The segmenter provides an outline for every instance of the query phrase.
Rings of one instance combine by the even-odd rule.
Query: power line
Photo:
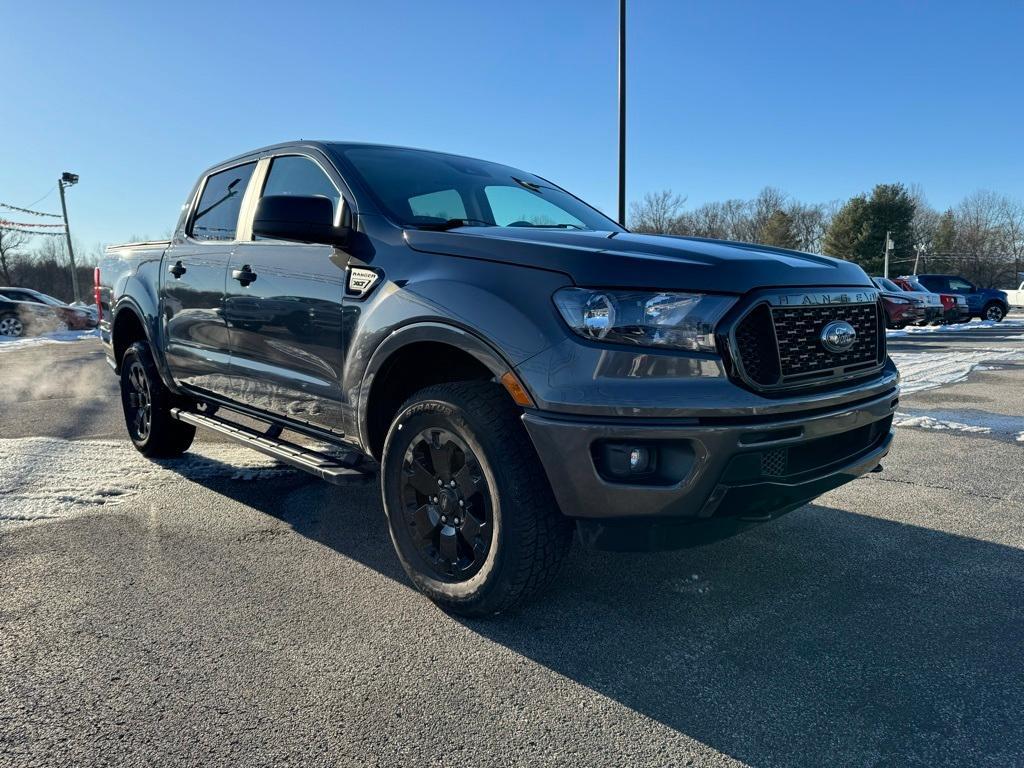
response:
[[[0,202],[0,208],[4,208],[6,209],[37,216],[57,218],[62,218],[61,214],[46,213],[33,210]]]
[[[31,208],[41,202],[52,194],[56,189],[56,185],[52,186],[43,196],[29,204],[24,207]]]

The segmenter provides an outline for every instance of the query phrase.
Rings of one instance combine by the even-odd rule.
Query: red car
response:
[[[909,325],[921,323],[925,316],[925,311],[923,303],[889,293],[882,293],[881,297],[886,314],[886,327],[892,329],[900,329]]]

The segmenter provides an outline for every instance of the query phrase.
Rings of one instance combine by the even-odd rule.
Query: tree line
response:
[[[668,189],[648,194],[631,205],[629,226],[632,231],[741,241],[811,252],[817,252],[856,262],[872,275],[882,274],[886,233],[892,240],[890,276],[918,272],[955,272],[987,287],[1016,287],[1024,262],[1024,204],[994,191],[979,191],[966,196],[959,204],[941,212],[928,205],[920,187],[894,183],[876,185],[871,192],[857,195],[844,202],[804,203],[773,187],[766,187],[753,199],[733,199],[709,202],[688,210],[685,197]]]

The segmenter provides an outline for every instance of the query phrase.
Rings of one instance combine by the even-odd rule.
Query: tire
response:
[[[0,316],[0,336],[17,337],[23,336],[25,332],[25,328],[24,324],[16,314],[11,313],[7,313]]]
[[[174,396],[165,386],[160,378],[147,342],[135,342],[125,353],[121,362],[121,394],[126,426],[132,442],[141,453],[152,458],[164,458],[178,456],[186,451],[194,439],[195,427],[172,418],[170,410],[174,402]]]
[[[543,469],[519,417],[520,413],[500,386],[493,383],[465,382],[432,386],[418,392],[401,407],[386,437],[381,470],[383,503],[392,540],[402,566],[417,588],[446,611],[465,616],[483,616],[505,611],[546,586],[555,575],[572,542],[573,522],[560,513]]]
[[[996,302],[992,302],[984,306],[982,311],[981,318],[984,321],[989,321],[1000,322],[1006,316],[1006,311],[1003,306]]]

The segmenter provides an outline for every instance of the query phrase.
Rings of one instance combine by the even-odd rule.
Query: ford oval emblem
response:
[[[855,329],[850,323],[843,321],[834,321],[827,324],[821,331],[821,342],[826,349],[834,353],[840,353],[848,351],[855,343],[857,334]]]

